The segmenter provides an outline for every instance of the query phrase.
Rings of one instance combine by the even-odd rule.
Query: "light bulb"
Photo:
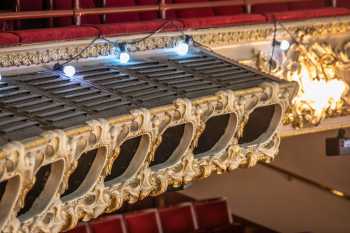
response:
[[[127,64],[128,63],[130,59],[130,55],[126,52],[121,52],[119,56],[120,63],[125,64]]]
[[[289,49],[290,45],[289,41],[285,40],[282,40],[280,43],[280,49],[283,51],[285,51]]]
[[[189,50],[189,45],[183,41],[179,41],[176,46],[175,48],[175,52],[179,55],[183,56],[187,54]]]
[[[73,77],[75,75],[76,71],[75,67],[71,65],[66,65],[68,66],[64,66],[63,69],[64,74],[69,77]]]

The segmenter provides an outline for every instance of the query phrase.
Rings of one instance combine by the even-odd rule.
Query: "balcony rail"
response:
[[[296,83],[277,80],[266,74],[262,74],[201,48],[192,47],[190,55],[178,58],[175,54],[160,52],[133,54],[137,63],[126,65],[110,65],[108,60],[99,60],[94,63],[81,62],[77,64],[77,76],[68,77],[61,73],[43,68],[42,72],[12,71],[18,74],[3,73],[1,82],[4,95],[1,99],[0,118],[0,233],[59,232],[73,228],[79,220],[88,221],[106,212],[112,212],[122,207],[123,203],[134,203],[147,197],[159,195],[168,189],[186,185],[194,180],[205,178],[213,174],[219,174],[243,167],[253,167],[260,160],[270,161],[276,156],[279,146],[278,127],[297,90]]]
[[[304,0],[228,0],[209,2],[172,3],[166,3],[166,0],[161,0],[158,4],[148,5],[142,5],[119,7],[106,7],[106,0],[103,1],[102,7],[96,8],[81,8],[80,0],[74,0],[74,9],[60,10],[53,10],[53,0],[49,0],[48,6],[49,10],[35,11],[21,11],[22,0],[17,0],[16,3],[15,12],[6,12],[0,13],[0,21],[34,19],[42,18],[69,17],[74,17],[76,25],[80,25],[80,19],[82,16],[93,15],[100,15],[120,13],[158,11],[160,14],[162,19],[167,19],[167,11],[176,10],[181,10],[197,8],[223,7],[228,6],[245,6],[247,13],[251,13],[251,8],[253,5],[269,3],[280,3],[295,2],[306,1]],[[337,6],[336,0],[333,0],[332,4],[333,8]]]

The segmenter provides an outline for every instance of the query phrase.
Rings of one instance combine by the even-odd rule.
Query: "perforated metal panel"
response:
[[[204,76],[208,78],[213,82],[217,84],[221,87],[225,87],[234,90],[238,89],[251,87],[259,84],[267,80],[271,80],[271,77],[268,77],[264,74],[253,72],[250,68],[242,66],[227,60],[205,53],[198,53],[188,57],[183,58],[179,57],[172,60],[182,68],[187,70],[187,71],[196,73]],[[281,80],[275,79],[273,80],[278,82]]]
[[[161,61],[155,62],[141,63],[129,66],[127,67],[130,69],[136,74],[172,90],[181,96],[188,97],[197,97],[201,96],[208,95],[219,90],[220,89],[219,85],[207,80],[204,78],[192,72],[187,72],[186,70],[182,69],[168,61]]]
[[[72,126],[75,123],[74,118],[83,118],[87,119],[86,112],[74,106],[64,102],[59,99],[54,98],[49,94],[54,93],[59,93],[63,91],[60,89],[55,89],[51,86],[46,89],[42,93],[39,89],[35,89],[28,85],[23,85],[21,81],[28,82],[42,79],[40,74],[33,74],[31,75],[26,75],[16,76],[9,78],[4,78],[4,83],[11,89],[1,93],[0,103],[6,108],[10,109],[21,115],[24,115],[40,123],[43,127],[50,128],[55,128]],[[69,79],[68,82],[61,85],[69,88],[67,84],[70,84]]]
[[[176,97],[176,93],[169,89],[144,78],[136,75],[130,75],[127,69],[123,68],[112,67],[108,68],[102,66],[101,68],[93,70],[87,68],[83,68],[78,74],[80,75],[83,80],[90,83],[96,87],[107,90],[110,92],[122,97],[129,105],[140,107],[148,107],[161,104],[159,100],[161,98],[166,98],[168,103]]]
[[[45,74],[34,74],[17,76],[13,77],[17,82],[22,82],[29,87],[50,96],[56,100],[64,102],[87,114],[97,114],[99,118],[112,114],[118,113],[121,111],[114,111],[116,107],[129,104],[129,101],[124,101],[121,97],[103,89],[98,88],[79,78],[70,78],[63,75],[57,74],[43,73]]]
[[[210,53],[195,49],[189,56],[181,57],[171,54],[163,54],[138,58],[128,65],[122,65],[111,62],[103,61],[87,64],[77,64],[78,72],[73,78],[66,76],[62,73],[47,69],[38,73],[30,72],[14,75],[4,75],[0,83],[0,145],[12,140],[20,140],[40,134],[44,130],[58,128],[62,129],[83,123],[90,119],[103,117],[107,118],[127,113],[132,109],[142,107],[149,108],[169,104],[177,98],[187,98],[191,99],[214,94],[219,90],[228,89],[236,90],[253,87],[267,80],[280,82],[277,80]]]

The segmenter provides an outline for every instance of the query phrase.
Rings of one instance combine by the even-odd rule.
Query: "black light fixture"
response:
[[[329,156],[335,156],[346,155],[350,155],[350,138],[348,138],[345,136],[346,132],[344,129],[340,129],[339,128],[337,137],[333,138],[327,138],[326,141],[326,155]]]

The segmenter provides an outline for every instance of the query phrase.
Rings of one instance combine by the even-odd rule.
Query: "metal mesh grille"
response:
[[[23,90],[14,85],[10,85],[8,82],[1,81],[0,84],[0,134],[4,137],[1,139],[0,137],[0,142],[4,143],[8,140],[17,140],[17,136],[12,134],[17,131],[20,131],[23,137],[29,137],[41,132],[41,129],[38,127],[39,123],[30,119],[26,115],[17,114],[11,111],[11,109],[16,107],[16,100],[25,103],[25,101],[31,98],[38,98],[27,90]],[[23,106],[17,106],[17,107],[21,108]],[[25,98],[22,97],[25,96]]]
[[[38,126],[37,122],[32,121],[26,117],[16,115],[13,113],[4,110],[0,110],[0,133],[7,136],[5,138],[12,140],[16,139],[15,135],[12,135],[13,132],[20,131],[21,131],[23,137],[29,137],[41,132],[41,130]]]
[[[183,68],[189,71],[197,73],[206,77],[210,79],[222,87],[224,87],[235,90],[238,89],[251,87],[259,84],[269,79],[271,79],[261,74],[253,72],[251,70],[241,66],[242,65],[235,64],[211,55],[202,53],[198,53],[188,57],[184,58],[179,57],[172,60]]]
[[[211,94],[219,90],[219,86],[210,81],[208,81],[195,74],[187,72],[172,64],[162,61],[164,62],[155,62],[141,63],[129,66],[128,68],[147,79],[158,84],[171,89],[179,95],[187,97],[196,97]]]
[[[86,113],[59,100],[54,99],[49,96],[23,86],[19,82],[15,83],[9,78],[2,82],[8,89],[1,91],[0,103],[5,107],[19,114],[24,115],[41,123],[41,125],[47,128],[52,128],[67,127],[71,126],[75,123],[74,118],[86,118]],[[20,78],[28,82],[27,77],[34,77],[29,80],[35,80],[40,79],[35,75],[28,75],[30,76],[21,75]],[[14,79],[19,78],[15,76]]]
[[[21,140],[27,137],[38,135],[42,130],[71,127],[83,123],[92,118],[104,117],[106,118],[127,113],[132,109],[144,107],[148,108],[172,103],[177,98],[194,98],[211,95],[222,89],[241,89],[255,86],[266,80],[271,78],[234,63],[211,54],[199,51],[185,57],[180,57],[165,55],[153,56],[138,60],[127,66],[123,66],[104,61],[90,65],[78,66],[78,72],[73,78],[67,77],[61,73],[48,70],[37,73],[28,73],[9,76],[5,76],[0,83],[0,145],[9,140]]]
[[[84,80],[96,86],[96,87],[105,89],[112,93],[122,97],[125,101],[125,104],[141,107],[148,107],[154,105],[156,105],[160,98],[167,98],[171,102],[176,96],[174,92],[166,88],[153,83],[151,81],[142,79],[141,77],[130,75],[122,71],[117,68],[113,68],[101,67],[101,68],[92,70],[88,68],[83,68],[78,74]]]
[[[130,102],[126,101],[121,97],[103,89],[94,86],[80,78],[69,78],[62,75],[53,74],[49,75],[34,75],[22,76],[17,79],[19,81],[24,82],[34,88],[36,88],[52,96],[53,98],[61,100],[89,114],[97,114],[96,117],[105,117],[114,114],[120,114],[122,106],[126,106],[130,104]],[[125,108],[123,112],[127,112]],[[117,110],[118,106],[120,109]]]

